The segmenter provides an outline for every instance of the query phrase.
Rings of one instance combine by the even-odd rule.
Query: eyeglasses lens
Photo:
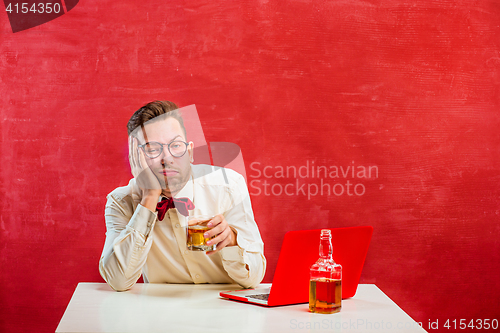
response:
[[[163,145],[159,143],[155,142],[151,142],[146,144],[143,146],[145,154],[150,158],[154,158],[158,157],[161,153],[163,149]],[[180,157],[184,155],[187,149],[187,145],[181,141],[175,141],[168,144],[168,149],[171,155],[175,157]]]

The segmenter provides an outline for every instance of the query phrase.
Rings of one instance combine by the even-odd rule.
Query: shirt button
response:
[[[202,277],[198,274],[195,275],[196,279],[200,279]]]
[[[178,229],[180,226],[180,224],[177,223],[176,226]]]
[[[186,249],[184,252],[185,255],[188,255],[189,253],[188,249],[187,251]]]

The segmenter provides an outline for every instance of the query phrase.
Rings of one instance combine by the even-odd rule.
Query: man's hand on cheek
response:
[[[155,212],[157,202],[162,190],[162,187],[158,179],[151,170],[147,164],[144,153],[138,146],[138,139],[132,136],[129,136],[129,161],[132,174],[136,181],[137,186],[142,190],[142,196],[141,205]]]
[[[140,187],[143,192],[146,190],[161,193],[162,187],[158,179],[154,174],[147,164],[146,159],[142,150],[138,146],[138,140],[130,135],[129,140],[129,161],[131,169],[132,174],[136,180],[137,185]]]
[[[229,225],[222,214],[214,216],[207,226],[214,227],[205,233],[205,238],[210,238],[215,236],[215,238],[207,242],[207,245],[216,244],[216,250],[205,252],[209,255],[217,252],[227,246],[236,246],[237,242],[236,233]]]

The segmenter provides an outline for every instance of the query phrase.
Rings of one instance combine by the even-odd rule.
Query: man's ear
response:
[[[193,163],[194,161],[193,150],[194,148],[194,144],[191,140],[188,145],[188,151],[190,158],[190,163]]]

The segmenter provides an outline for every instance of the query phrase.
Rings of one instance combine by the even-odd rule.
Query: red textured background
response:
[[[82,1],[67,14],[40,26],[13,34],[5,11],[0,14],[0,131],[1,135],[0,264],[0,332],[54,332],[78,282],[102,282],[97,269],[105,232],[103,213],[106,193],[128,181],[126,122],[133,111],[152,99],[170,99],[182,106],[196,104],[208,143],[222,140],[240,145],[249,174],[252,161],[271,166],[334,165],[376,165],[380,177],[362,181],[367,189],[363,196],[278,196],[252,195],[255,214],[263,236],[269,266],[265,281],[271,281],[283,235],[287,230],[372,224],[374,233],[361,282],[375,283],[414,319],[427,324],[429,320],[500,318],[500,273],[500,2],[456,0],[412,1],[223,1],[193,0],[167,4],[163,1]],[[294,180],[272,178],[269,184],[285,184]]]

